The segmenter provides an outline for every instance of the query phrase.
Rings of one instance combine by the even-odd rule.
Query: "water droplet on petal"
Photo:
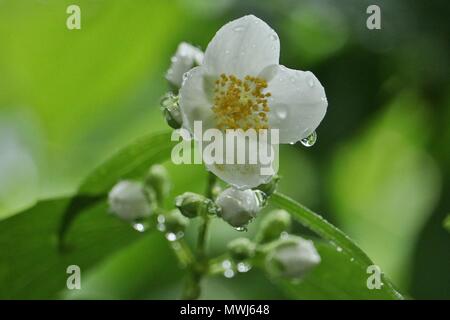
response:
[[[310,74],[310,75],[307,76],[306,80],[309,87],[312,88],[315,86],[315,81],[314,76]]]
[[[226,269],[227,269],[231,268],[232,264],[231,264],[230,260],[224,260],[222,263],[222,267]]]
[[[306,147],[310,147],[314,145],[316,143],[317,139],[317,134],[315,131],[309,135],[305,138],[301,139],[301,143]]]
[[[288,110],[286,106],[284,105],[278,105],[275,110],[275,112],[278,118],[282,120],[286,119],[286,118],[288,114]]]
[[[241,32],[245,29],[244,28],[243,26],[236,26],[233,30],[233,31],[237,32]]]

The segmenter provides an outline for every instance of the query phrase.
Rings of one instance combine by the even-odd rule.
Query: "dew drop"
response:
[[[143,232],[147,229],[145,225],[142,223],[133,223],[132,226],[135,230],[139,232]]]
[[[225,269],[230,269],[232,264],[231,264],[230,260],[224,260],[222,263],[222,267]]]
[[[314,145],[316,143],[317,139],[317,134],[315,131],[309,135],[305,138],[301,139],[301,141],[302,145],[306,147],[310,147]]]
[[[315,80],[314,78],[311,74],[307,76],[306,80],[309,87],[312,88],[315,86]]]
[[[248,231],[247,227],[245,226],[239,226],[241,227],[236,227],[235,230],[240,232],[244,232]]]
[[[242,26],[238,26],[234,28],[233,31],[238,32],[242,32],[244,29],[244,27]]]
[[[286,240],[289,236],[289,235],[286,231],[282,231],[284,232],[281,232],[280,237],[282,240]]]
[[[263,191],[259,190],[255,190],[254,193],[256,197],[258,205],[261,208],[265,207],[267,204],[268,197],[267,196]]]
[[[239,262],[237,265],[237,271],[241,273],[245,273],[249,271],[250,271],[251,267],[251,265],[247,263],[243,262]]]
[[[278,118],[282,120],[287,118],[288,112],[286,105],[279,105],[275,110],[275,112]]]
[[[342,248],[338,246],[336,249],[338,252],[342,252],[343,249]]]
[[[235,274],[233,270],[229,269],[228,269],[224,271],[224,276],[227,278],[233,278]]]
[[[171,242],[175,241],[176,239],[177,241],[177,235],[175,233],[169,232],[170,233],[166,233],[166,236],[165,234],[167,240]]]

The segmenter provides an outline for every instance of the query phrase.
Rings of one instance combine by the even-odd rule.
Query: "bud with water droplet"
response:
[[[287,211],[279,209],[281,210],[274,210],[270,212],[266,215],[262,219],[256,239],[257,243],[266,243],[275,240],[279,239],[283,232],[288,232],[291,226],[291,216]]]
[[[256,188],[256,189],[261,191],[268,197],[272,195],[275,192],[279,182],[280,178],[278,175],[275,175],[268,183],[262,184],[257,187]]]
[[[167,196],[171,188],[169,175],[167,171],[164,166],[158,164],[150,167],[145,178],[145,185],[151,193],[152,191],[155,197],[160,205],[166,196]]]
[[[209,199],[202,195],[191,192],[186,192],[176,197],[175,202],[176,207],[180,210],[183,215],[189,218],[194,218],[203,212],[211,214],[216,214],[219,209],[214,203],[213,201]]]
[[[292,235],[284,239],[281,239],[271,244],[268,248],[265,260],[266,270],[272,275],[278,277],[292,278],[297,278],[301,277],[320,263],[321,259],[312,241],[310,240],[306,240],[300,237]]]
[[[143,184],[136,181],[124,180],[116,184],[109,193],[108,200],[110,211],[122,219],[131,222],[150,216],[152,209],[150,204],[145,194]]]
[[[255,254],[256,246],[252,241],[246,238],[239,238],[232,240],[227,246],[227,247],[231,257],[236,261],[241,261],[252,258]]]
[[[181,128],[182,124],[182,117],[180,107],[179,108],[178,96],[174,95],[173,93],[169,92],[162,98],[160,103],[163,114],[167,123],[171,128],[176,129]]]
[[[246,226],[256,215],[261,210],[260,202],[255,192],[250,189],[244,190],[240,190],[230,187],[221,192],[217,198],[216,203],[221,209],[219,216],[235,228],[241,228]]]

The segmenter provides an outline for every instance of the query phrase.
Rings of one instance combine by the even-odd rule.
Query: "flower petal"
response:
[[[213,111],[211,110],[213,93],[212,90],[213,82],[204,74],[204,70],[202,66],[200,66],[192,69],[186,73],[183,84],[180,90],[179,97],[179,102],[183,120],[183,126],[192,133],[194,129],[194,121],[202,121],[203,130],[214,127],[215,123],[215,119]]]
[[[278,170],[278,144],[271,145],[265,137],[251,138],[243,130],[237,130],[232,132],[228,131],[224,134],[222,139],[216,139],[212,142],[208,143],[204,141],[198,146],[202,149],[203,160],[207,168],[217,176],[229,184],[238,189],[247,189],[256,187],[269,181]],[[218,142],[216,141],[221,141],[223,148],[219,150],[214,149],[214,155],[205,150],[211,150],[210,144]]]
[[[203,60],[203,52],[199,49],[195,47],[188,43],[182,42],[179,45],[175,54],[171,59],[171,65],[166,75],[166,79],[175,86],[179,88],[182,84],[183,74],[191,69],[197,65],[201,65]]]
[[[306,137],[315,131],[325,115],[328,103],[326,97],[324,88],[312,72],[289,69],[280,65],[274,65],[265,69],[260,75],[268,80],[268,87],[267,91],[271,93],[269,101],[270,112],[269,113],[269,124],[271,128],[278,128],[280,143],[294,143]]]
[[[262,20],[252,15],[248,15],[228,23],[219,30],[209,44],[205,52],[204,62],[209,74],[215,75],[226,74],[233,74],[239,78],[243,78],[247,75],[256,76],[267,66],[273,64],[278,64],[279,60],[280,45],[278,36],[275,31],[271,28]]]

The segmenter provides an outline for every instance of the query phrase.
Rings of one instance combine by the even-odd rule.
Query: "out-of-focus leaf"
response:
[[[374,264],[366,254],[346,235],[319,215],[315,213],[291,199],[279,193],[274,193],[271,199],[273,204],[288,211],[302,224],[317,234],[324,239],[329,241],[338,253],[342,264],[345,258],[348,268],[353,270],[353,277],[355,277],[355,282],[342,282],[342,278],[331,270],[329,270],[329,277],[319,273],[319,279],[310,278],[310,282],[313,283],[326,293],[328,287],[336,289],[334,298],[338,298],[342,299],[349,298],[348,293],[354,292],[353,298],[361,298],[369,297],[383,299],[402,299],[402,295],[398,292],[387,278],[382,274],[382,279],[383,285],[379,292],[373,293],[362,291],[362,287],[366,285],[366,281],[368,276],[366,272],[368,267]],[[327,270],[332,267],[334,258],[330,258],[326,257]],[[362,284],[361,279],[366,279]],[[333,280],[336,284],[330,284]],[[327,281],[321,280],[325,277]]]
[[[429,131],[427,118],[429,111],[420,99],[410,93],[403,93],[386,107],[382,115],[374,119],[370,126],[356,138],[338,150],[334,159],[330,177],[329,191],[337,220],[360,245],[401,288],[406,290],[408,286],[411,256],[419,232],[434,208],[440,191],[440,176],[434,161],[424,150],[429,136]]]
[[[79,265],[82,277],[88,269],[105,258],[113,252],[142,237],[138,232],[114,217],[106,215],[106,203],[100,203],[90,208],[74,223],[71,231],[68,235],[68,239],[71,245],[63,251],[58,250],[56,231],[61,220],[61,214],[70,199],[64,199],[44,201],[40,202],[32,208],[5,220],[0,223],[0,299],[20,299],[41,299],[57,297],[59,292],[66,288],[67,275],[66,270],[69,265]]]
[[[450,215],[448,215],[445,219],[443,223],[444,228],[448,231],[450,232]]]
[[[170,156],[170,151],[174,144],[170,140],[171,132],[152,134],[141,138],[119,151],[90,174],[81,185],[79,191],[72,199],[69,203],[63,215],[59,235],[60,240],[61,240],[75,218],[80,213],[83,208],[89,207],[105,196],[115,183],[123,179],[140,177],[141,178],[151,165],[165,160]]]

